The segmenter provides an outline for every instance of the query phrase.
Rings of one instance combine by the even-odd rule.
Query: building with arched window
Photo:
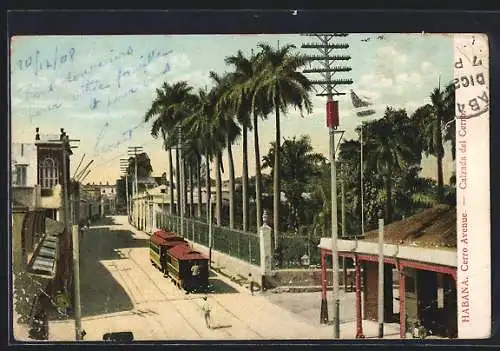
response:
[[[39,163],[39,183],[42,189],[52,189],[56,185],[60,183],[60,174],[59,176],[60,169],[57,160],[50,156],[45,156]]]

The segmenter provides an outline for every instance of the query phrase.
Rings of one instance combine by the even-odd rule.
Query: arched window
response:
[[[46,157],[42,162],[40,166],[40,182],[42,189],[52,189],[55,185],[59,184],[59,170],[56,161],[50,157]]]

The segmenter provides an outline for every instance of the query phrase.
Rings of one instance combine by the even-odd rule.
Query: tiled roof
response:
[[[457,244],[456,231],[457,226],[456,213],[456,208],[446,205],[440,205],[427,209],[412,216],[385,226],[384,229],[384,242],[399,245],[422,247],[456,248]],[[365,240],[370,241],[378,241],[378,229],[365,233]]]

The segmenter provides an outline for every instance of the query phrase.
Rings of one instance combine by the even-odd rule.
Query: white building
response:
[[[162,227],[164,216],[169,214],[170,208],[170,189],[168,185],[161,185],[154,188],[148,189],[136,195],[132,199],[132,214],[131,212],[132,223],[135,227],[148,233],[152,233],[158,228]],[[193,191],[193,213],[197,214],[197,209],[200,205],[198,202],[198,191],[196,187]],[[216,192],[215,187],[211,188],[212,207],[215,215],[215,204]],[[206,206],[207,202],[207,194],[206,190],[202,188],[201,206]],[[223,203],[227,202],[229,198],[229,191],[223,188],[222,193]],[[190,205],[190,191],[188,191],[186,201],[186,206]],[[176,206],[177,193],[174,188],[174,206]]]
[[[11,143],[11,160],[12,182],[12,187],[34,187],[37,183],[37,149],[35,143]]]

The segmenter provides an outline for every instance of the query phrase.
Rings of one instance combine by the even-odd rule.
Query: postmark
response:
[[[489,83],[487,47],[484,47],[484,42],[482,35],[479,39],[477,35],[466,35],[456,42],[454,66],[454,78],[452,82],[455,89],[456,119],[467,119],[480,116],[489,110]]]

